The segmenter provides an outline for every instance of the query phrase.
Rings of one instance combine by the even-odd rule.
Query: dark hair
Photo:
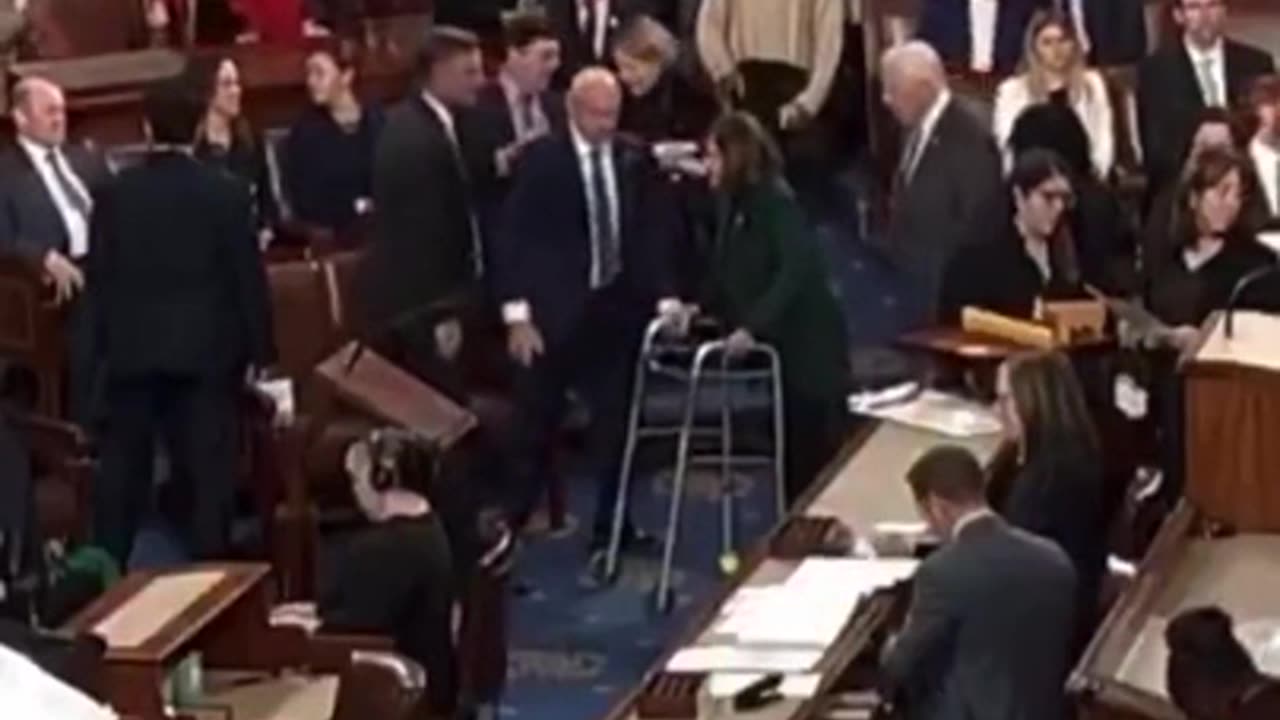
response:
[[[480,42],[477,35],[465,29],[446,25],[440,25],[429,28],[416,56],[416,69],[420,81],[425,82],[439,65],[457,56],[480,50]]]
[[[1014,156],[1018,157],[1034,149],[1052,150],[1068,166],[1071,177],[1085,177],[1092,174],[1091,145],[1087,132],[1073,109],[1061,103],[1050,102],[1031,106],[1021,113],[1015,121],[1009,139],[1009,146]]]
[[[1235,149],[1211,148],[1192,157],[1179,180],[1170,228],[1178,247],[1193,245],[1198,238],[1198,228],[1194,212],[1191,208],[1191,200],[1199,197],[1210,189],[1215,187],[1233,172],[1237,172],[1242,184],[1242,192],[1248,192],[1251,176],[1249,163]],[[1227,234],[1233,234],[1243,227],[1243,202],[1241,212]]]
[[[1164,635],[1169,652],[1166,683],[1174,703],[1193,717],[1199,717],[1206,707],[1227,701],[1241,685],[1257,677],[1258,671],[1248,652],[1234,635],[1232,618],[1218,607],[1200,607],[1186,610],[1180,613],[1167,625]]]
[[[217,77],[224,63],[236,64],[234,59],[228,56],[216,55],[199,55],[188,59],[182,77],[188,93],[199,104],[202,122],[214,98],[218,83]],[[251,147],[254,142],[254,136],[246,117],[242,114],[233,120],[232,133],[235,141]]]
[[[1054,151],[1042,148],[1034,148],[1016,156],[1008,178],[1009,194],[1010,198],[1017,192],[1025,194],[1032,192],[1042,184],[1058,176],[1075,185],[1072,173],[1066,162]],[[1076,285],[1080,280],[1080,263],[1073,232],[1068,218],[1065,212],[1052,237],[1047,239],[1051,262],[1056,277],[1069,285]]]
[[[507,50],[522,49],[533,43],[543,40],[556,40],[557,36],[551,26],[544,12],[538,11],[520,11],[503,17],[503,34],[504,44]]]
[[[735,111],[722,116],[713,124],[709,132],[709,137],[723,156],[725,188],[732,189],[772,181],[780,177],[783,165],[781,152],[774,140],[755,117],[745,112]]]
[[[929,497],[936,497],[950,502],[970,504],[983,502],[985,498],[985,475],[976,457],[967,449],[957,446],[939,446],[930,450],[914,463],[907,472],[907,480],[916,499],[923,500]]]
[[[1041,452],[1064,453],[1069,449],[1098,457],[1101,451],[1098,436],[1078,379],[1067,357],[1061,353],[1049,351],[1024,354],[1013,357],[1007,366],[1011,399],[1024,428],[1024,437],[1029,455]]]
[[[144,114],[154,142],[163,144],[188,145],[194,142],[201,118],[201,107],[178,76],[155,81],[146,88],[143,101]]]

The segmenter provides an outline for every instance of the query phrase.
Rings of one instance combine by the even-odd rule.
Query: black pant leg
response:
[[[419,556],[421,580],[416,587],[416,596],[410,599],[407,624],[398,635],[401,648],[405,654],[423,664],[428,676],[428,694],[432,710],[441,716],[453,713],[457,706],[460,681],[457,656],[453,635],[453,608],[458,594],[449,544],[444,526],[433,518],[427,518],[423,545],[415,555]]]
[[[101,375],[102,366],[95,352],[93,337],[93,309],[89,294],[81,293],[68,304],[66,311],[66,336],[68,355],[68,391],[66,399],[68,415],[73,422],[88,430],[96,429],[101,419],[105,378]]]
[[[106,391],[106,424],[102,439],[101,465],[93,490],[94,541],[109,553],[122,568],[126,567],[142,515],[149,503],[153,464],[156,414],[155,397],[157,392],[156,381],[148,377],[110,381]]]
[[[834,400],[810,397],[794,391],[784,396],[784,424],[785,442],[784,463],[786,474],[786,498],[789,505],[795,502],[812,483],[838,449],[841,432],[841,398]]]
[[[508,440],[509,486],[506,493],[509,517],[515,530],[521,530],[549,485],[551,477],[551,445],[564,410],[566,385],[560,366],[573,355],[571,349],[553,347],[527,367],[515,365],[512,382],[516,406],[515,419],[511,426]]]
[[[205,560],[225,557],[228,546],[229,525],[236,479],[237,449],[236,383],[232,378],[220,377],[191,377],[172,380],[165,406],[165,423],[169,431],[169,448],[176,480],[188,483],[186,493],[190,500],[190,516],[184,525],[189,550],[195,558]]]

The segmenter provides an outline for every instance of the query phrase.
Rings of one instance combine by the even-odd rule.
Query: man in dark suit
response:
[[[1227,12],[1224,0],[1174,0],[1173,17],[1183,32],[1178,40],[1167,43],[1139,66],[1138,87],[1138,111],[1144,162],[1150,188],[1154,192],[1176,179],[1186,157],[1198,117],[1205,107],[1216,106],[1233,110],[1246,106],[1252,82],[1258,77],[1274,72],[1274,61],[1267,52],[1232,40],[1223,36]]]
[[[13,118],[17,134],[15,145],[0,157],[0,249],[21,255],[41,269],[55,289],[57,302],[67,304],[70,418],[87,427],[93,420],[97,371],[90,345],[91,311],[83,295],[85,278],[83,265],[89,251],[89,223],[94,204],[93,195],[110,174],[101,158],[86,148],[67,144],[65,102],[61,89],[47,80],[32,77],[16,84],[13,96]]]
[[[886,252],[906,278],[922,312],[917,321],[933,322],[944,265],[957,248],[973,239],[980,210],[1000,192],[1001,175],[999,154],[990,133],[952,98],[940,58],[928,44],[914,40],[887,51],[881,63],[885,103],[904,130],[905,142],[893,184]]]
[[[908,472],[907,477],[920,513],[945,545],[922,562],[915,576],[913,598],[903,630],[887,650],[882,665],[890,696],[907,705],[905,717],[915,720],[1062,720],[1066,706],[1063,688],[1069,668],[1069,646],[1073,623],[1075,574],[1068,556],[1051,542],[1009,526],[986,506],[984,474],[975,456],[963,448],[946,446],[929,451]]]
[[[508,330],[508,348],[516,363],[517,420],[514,424],[512,515],[516,528],[527,519],[548,479],[550,442],[563,410],[566,388],[577,388],[592,412],[586,448],[599,488],[592,538],[593,568],[599,561],[608,534],[617,487],[632,369],[643,325],[653,313],[656,298],[661,312],[680,312],[666,264],[667,221],[675,212],[665,200],[648,152],[616,135],[622,97],[616,78],[604,68],[588,68],[575,77],[568,97],[569,127],[527,148],[510,194],[498,245],[494,249],[494,283]]]
[[[577,72],[586,67],[595,65],[612,66],[611,50],[613,36],[632,16],[651,13],[650,0],[544,0],[546,15],[556,35],[560,39],[562,51],[562,63],[555,77],[555,87],[564,90]]]
[[[390,110],[374,157],[373,199],[376,210],[374,236],[363,271],[365,320],[374,346],[421,377],[437,377],[441,361],[450,362],[461,349],[464,312],[475,298],[484,272],[484,259],[470,180],[460,140],[462,129],[457,112],[474,105],[483,80],[480,46],[474,33],[439,25],[430,31],[417,57],[421,83],[413,93]],[[425,318],[429,306],[436,306],[430,322]]]
[[[917,32],[919,37],[933,46],[951,68],[1006,74],[1015,70],[1022,56],[1025,32],[1031,17],[1037,9],[1049,6],[1050,0],[934,0],[925,0],[921,9]]]
[[[562,96],[549,90],[552,77],[560,64],[560,43],[543,14],[529,13],[508,18],[505,28],[505,58],[496,78],[481,90],[477,104],[465,117],[463,138],[469,157],[486,235],[490,234],[521,154],[530,143],[552,131],[562,129],[565,121]]]
[[[262,262],[257,250],[253,211],[243,190],[190,156],[190,144],[200,115],[177,80],[169,80],[147,90],[145,111],[153,146],[141,165],[128,169],[102,190],[93,220],[88,285],[96,307],[96,343],[107,367],[106,428],[101,447],[101,473],[94,487],[94,528],[98,543],[122,565],[126,564],[140,517],[148,506],[156,439],[162,436],[174,467],[173,480],[190,483],[182,496],[190,502],[190,520],[184,526],[190,551],[201,560],[224,557],[238,455],[236,422],[239,393],[248,370],[267,366],[274,358],[271,317]]]

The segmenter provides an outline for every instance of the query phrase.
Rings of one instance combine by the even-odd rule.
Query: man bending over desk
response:
[[[1063,687],[1067,674],[1073,621],[1074,571],[1065,553],[1052,543],[1006,525],[986,504],[984,475],[977,459],[968,450],[948,445],[929,451],[906,474],[920,513],[945,545],[921,564],[914,580],[914,594],[904,629],[883,658],[883,671],[894,700],[903,700],[910,720],[1062,720],[1066,708]]]

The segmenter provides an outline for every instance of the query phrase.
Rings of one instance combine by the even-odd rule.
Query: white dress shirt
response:
[[[990,508],[982,507],[970,511],[958,518],[953,527],[951,534],[952,539],[958,537],[964,529],[975,522],[984,518],[996,515]]]
[[[1100,178],[1105,178],[1110,174],[1115,158],[1115,142],[1113,112],[1105,82],[1100,74],[1092,69],[1083,74],[1085,90],[1072,100],[1071,105],[1084,128],[1090,142],[1091,161],[1095,170]],[[1031,93],[1026,75],[1017,75],[1002,82],[998,87],[994,104],[993,127],[997,142],[1004,152],[1006,169],[1012,166],[1012,157],[1008,145],[1015,121],[1034,102]]]
[[[998,0],[969,0],[970,37],[971,43],[971,68],[979,72],[990,72],[994,66],[994,57],[998,18]]]
[[[574,127],[570,132],[584,186],[588,217],[594,217],[600,202],[608,202],[610,210],[610,221],[620,242],[621,231],[619,212],[617,175],[615,171],[612,142],[607,142],[600,146],[590,144]],[[594,191],[595,179],[591,161],[592,153],[599,151],[601,158],[601,170],[604,175],[606,198],[597,198]],[[593,237],[589,281],[591,289],[599,289],[603,284],[602,270]]]
[[[448,137],[453,144],[457,147],[458,141],[453,113],[445,104],[429,92],[424,90],[421,94],[422,99],[435,115],[443,126]]]
[[[1207,51],[1184,39],[1184,45],[1188,54],[1199,87],[1206,106],[1227,107],[1228,103],[1224,44],[1221,39]],[[1210,76],[1216,84],[1215,93],[1211,96],[1210,88],[1206,86],[1204,75],[1206,66]]]
[[[27,154],[41,179],[43,185],[53,201],[67,231],[69,243],[68,248],[70,258],[82,258],[88,253],[89,245],[88,219],[76,210],[72,201],[68,198],[55,174],[55,170],[51,165],[49,157],[50,148],[19,136],[18,143]],[[72,186],[91,202],[91,196],[83,182],[77,175],[60,148],[53,149]]]
[[[1217,256],[1223,248],[1225,242],[1219,238],[1211,241],[1198,243],[1183,250],[1182,257],[1186,269],[1192,272],[1197,271]]]
[[[1249,153],[1271,216],[1280,218],[1280,152],[1256,137],[1250,144]]]
[[[526,140],[545,133],[549,126],[540,98],[536,95],[525,95],[511,78],[504,73],[499,73],[499,83],[507,103],[516,141]],[[524,111],[523,106],[526,102],[529,109],[528,116]]]
[[[1024,239],[1024,251],[1034,264],[1039,272],[1043,281],[1047,283],[1051,278],[1052,270],[1049,246],[1045,241],[1036,241]]]
[[[928,110],[918,126],[909,137],[909,141],[915,140],[914,147],[908,146],[905,151],[914,151],[910,157],[903,156],[901,166],[905,183],[909,183],[928,148],[942,115],[952,100],[952,93],[948,90],[944,89],[938,96]]]

